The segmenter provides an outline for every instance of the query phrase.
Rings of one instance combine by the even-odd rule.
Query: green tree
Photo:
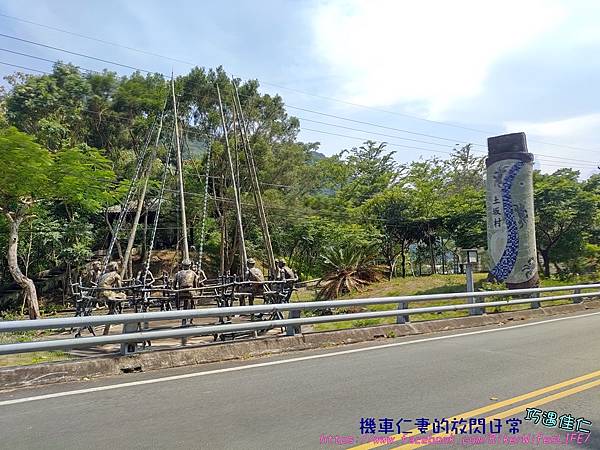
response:
[[[538,251],[543,260],[544,275],[549,278],[551,263],[565,261],[573,257],[583,250],[589,230],[593,226],[597,213],[598,198],[596,194],[585,190],[583,183],[578,181],[579,172],[571,169],[561,169],[551,174],[543,174],[539,172],[534,172],[534,192],[536,219],[536,236]]]
[[[401,269],[402,277],[406,277],[406,256],[410,245],[420,237],[420,223],[414,220],[414,206],[410,192],[402,186],[395,186],[377,195],[365,203],[362,208],[365,214],[365,220],[370,222],[375,221],[382,234],[380,241],[380,248],[388,267],[390,280],[395,271],[398,258],[401,258]]]
[[[393,158],[394,152],[387,151],[385,142],[378,143],[368,140],[361,146],[342,151],[338,157],[343,158],[346,168],[346,178],[340,188],[338,195],[340,199],[350,206],[358,206],[379,193],[384,191],[398,181],[401,173],[404,169],[395,162]]]
[[[21,224],[35,215],[36,209],[49,202],[62,202],[66,204],[77,205],[84,210],[96,211],[108,197],[105,181],[112,179],[112,173],[106,166],[107,162],[95,149],[84,152],[79,149],[67,149],[54,155],[35,142],[34,138],[11,127],[0,129],[0,164],[4,168],[4,175],[0,181],[0,208],[8,222],[8,230],[7,257],[9,270],[14,280],[23,288],[26,302],[28,306],[30,318],[39,318],[39,307],[36,289],[32,280],[23,274],[19,266],[18,255],[19,233]]]
[[[413,218],[419,225],[419,238],[427,247],[429,251],[429,257],[432,275],[436,273],[436,245],[439,231],[443,223],[442,219],[444,212],[444,200],[446,196],[446,187],[447,175],[443,161],[437,158],[413,162],[409,167],[409,172],[407,178],[407,191],[410,196],[413,207]]]
[[[31,217],[31,210],[35,203],[49,194],[50,180],[48,174],[52,164],[52,159],[49,152],[36,143],[32,137],[20,132],[14,127],[0,129],[0,164],[5,172],[0,180],[0,208],[8,222],[8,235],[7,252],[8,268],[14,280],[23,288],[26,302],[28,306],[30,319],[39,318],[39,307],[36,289],[32,280],[23,274],[19,266],[18,257],[19,231],[22,222]]]

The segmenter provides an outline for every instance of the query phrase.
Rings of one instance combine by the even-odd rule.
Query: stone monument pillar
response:
[[[488,250],[490,258],[490,278],[500,282],[505,282],[509,289],[515,289],[539,287],[536,247],[534,213],[533,184],[533,155],[528,152],[525,133],[514,133],[488,138],[488,156],[486,160],[487,176],[487,193],[486,197]]]

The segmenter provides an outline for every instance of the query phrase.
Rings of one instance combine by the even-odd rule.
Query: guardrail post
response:
[[[286,335],[289,336],[293,336],[296,334],[301,334],[301,326],[299,325],[287,325],[286,328]],[[288,314],[288,319],[295,319],[300,318],[301,312],[300,310],[290,310]]]
[[[584,297],[576,297],[573,299],[573,303],[579,303],[583,302]],[[575,289],[574,290],[574,294],[579,294],[581,293],[581,289],[579,288]]]
[[[467,292],[474,292],[474,283],[472,263],[468,262],[465,264],[466,272],[466,284]],[[479,308],[473,308],[469,309],[469,315],[482,315],[484,312],[484,308],[477,307]],[[468,297],[468,303],[473,304],[477,302],[476,298],[471,296],[472,297]]]
[[[132,342],[134,343],[125,343],[121,344],[120,349],[120,353],[123,355],[129,355],[133,354],[137,352],[139,347],[139,343]],[[139,323],[124,323],[122,331],[123,334],[128,333],[139,332]]]
[[[409,315],[407,314],[396,315],[396,324],[403,324],[409,322]],[[399,302],[398,305],[398,309],[407,309],[408,307],[408,302]]]
[[[540,308],[541,305],[539,300],[537,301],[532,301],[531,304],[531,308],[534,309]],[[540,293],[538,292],[536,292],[531,295],[532,298],[540,298]]]

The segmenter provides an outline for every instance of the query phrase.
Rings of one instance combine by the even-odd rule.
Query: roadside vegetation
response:
[[[487,269],[484,152],[468,143],[441,148],[445,159],[434,156],[408,162],[385,142],[368,140],[349,149],[298,140],[301,120],[288,112],[283,97],[261,93],[259,80],[232,80],[222,67],[214,69],[195,68],[174,80],[184,152],[183,174],[192,248],[203,248],[207,276],[215,276],[220,269],[235,271],[239,266],[236,219],[230,200],[234,195],[230,183],[222,176],[227,166],[216,89],[219,85],[227,117],[233,117],[233,82],[237,84],[258,171],[275,254],[285,259],[302,279],[323,278],[319,298],[373,294],[379,288],[384,295],[422,293],[436,289],[461,290],[461,248],[480,248],[482,272]],[[163,200],[152,265],[156,275],[177,265],[178,219],[175,177],[169,177],[163,199],[159,199],[159,179],[165,168],[171,135],[159,140],[156,151],[144,153],[145,142],[164,110],[164,128],[171,129],[174,123],[169,80],[158,74],[120,76],[112,72],[81,73],[74,65],[57,63],[49,75],[12,74],[0,92],[0,232],[0,273],[0,312],[25,313],[32,318],[69,304],[73,282],[85,276],[92,260],[98,259],[112,236],[112,228],[141,159],[151,176],[131,267],[126,276],[134,276],[147,253],[153,205]],[[534,173],[538,265],[545,284],[557,280],[570,282],[584,275],[593,278],[600,270],[600,174],[582,181],[578,172],[565,167],[551,174]],[[266,256],[243,152],[239,152],[240,191],[248,255],[264,264]],[[127,241],[127,231],[120,232],[115,255],[124,254],[119,242]],[[205,187],[210,195],[206,217],[203,210]],[[211,169],[207,187],[202,175],[208,163]],[[169,261],[160,258],[161,251],[176,255]],[[125,231],[132,225],[126,216]],[[166,169],[173,174],[172,161]],[[200,230],[206,229],[203,243]]]
[[[4,367],[22,365],[28,365],[46,362],[50,362],[59,360],[72,359],[71,355],[62,351],[50,351],[46,352],[37,352],[9,355],[0,355],[0,367]],[[4,344],[8,344],[34,341],[38,337],[45,335],[52,334],[52,331],[39,332],[28,331],[17,333],[0,333],[0,345]],[[16,320],[23,317],[10,314],[6,314],[2,316],[2,320]]]
[[[361,291],[356,291],[349,295],[343,295],[340,299],[364,298],[436,294],[464,292],[466,288],[464,275],[438,275],[431,276],[396,278],[391,281],[384,281],[373,283]],[[397,323],[395,317],[376,319],[366,319],[313,325],[313,331],[326,331]],[[414,322],[468,316],[468,310],[462,311],[450,311],[410,315],[410,321]],[[398,304],[384,304],[360,307],[335,309],[339,313],[348,313],[397,309]],[[487,274],[481,273],[474,273],[476,290],[506,290],[505,286],[486,282]],[[543,279],[540,287],[547,287],[562,286],[590,282],[590,278],[580,278],[573,280]],[[549,301],[543,301],[543,297],[573,294],[571,290],[543,293],[540,298],[541,306],[553,306],[573,303],[569,299]],[[411,302],[409,307],[414,308],[467,303],[467,297],[450,301]],[[527,303],[522,305],[495,306],[486,308],[486,313],[492,313],[514,311],[529,309],[531,304]],[[293,297],[293,301],[311,301],[316,299],[318,295],[318,289],[302,289]],[[316,315],[324,312],[306,313],[305,316]],[[486,299],[487,303],[496,300],[491,297]]]

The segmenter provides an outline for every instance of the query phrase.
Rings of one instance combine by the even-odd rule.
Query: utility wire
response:
[[[18,55],[23,56],[42,61],[49,62],[54,64],[61,61],[59,61],[53,60],[37,56],[19,52],[4,48],[0,48],[0,51],[2,51]],[[99,73],[99,71],[89,69],[74,65],[77,69],[82,70],[88,72],[94,72]],[[49,72],[45,72],[43,73],[47,73]]]
[[[445,126],[456,128],[488,135],[495,134],[494,132],[464,126],[446,122],[433,120],[424,118],[395,111],[391,111],[351,102],[287,87],[277,84],[261,81],[262,84],[310,96],[366,109],[400,116]],[[99,58],[86,54],[75,52],[41,43],[17,37],[4,34],[0,34],[0,36],[28,43],[90,59],[103,62],[146,73],[152,73],[154,72],[113,61]],[[1,15],[7,18],[24,22],[89,39],[125,48],[134,51],[184,63],[193,66],[198,66],[191,62],[177,59],[118,44],[113,42],[100,40],[95,38],[33,22],[7,15]],[[592,149],[531,139],[528,140],[532,142],[541,144],[578,150],[598,152],[596,149]],[[158,70],[154,73],[160,73]]]
[[[5,61],[0,61],[0,64],[7,66],[8,66],[21,69],[39,73],[48,74],[49,72],[44,71],[36,69],[10,63],[4,62]]]
[[[308,92],[274,83],[261,81],[262,84],[281,89],[329,101],[369,110],[408,118],[435,124],[469,131],[489,135],[494,133],[492,132],[442,121],[438,121],[404,113],[369,106],[332,97]],[[25,23],[90,40],[125,49],[131,51],[185,64],[194,67],[199,64],[188,61],[140,49],[74,32],[21,18],[0,13],[1,17]],[[591,149],[530,139],[529,141],[546,145],[554,146],[587,151]]]
[[[2,33],[0,33],[0,37],[2,37],[46,48],[89,59],[130,69],[150,74],[152,72],[147,70],[124,64],[117,62],[96,57],[81,53],[75,52],[57,47],[13,36]]]
[[[159,54],[144,50],[138,49],[113,42],[97,38],[55,27],[9,15],[0,13],[0,17],[4,17],[10,19],[48,29],[70,35],[113,46],[148,55],[153,56],[172,61],[195,66],[193,63],[179,59]]]
[[[388,129],[415,135],[419,135],[451,142],[455,142],[458,140],[428,134],[412,132],[412,131],[376,124],[371,122],[361,121],[337,115],[329,114],[305,108],[298,107],[283,103],[286,107],[350,122],[363,124],[377,128]],[[307,118],[298,118],[301,120],[322,124],[339,128],[389,137],[431,145],[444,146],[444,144],[408,138],[354,128],[332,123],[319,121]],[[597,167],[598,163],[591,161],[572,158],[559,157],[552,155],[547,155],[539,153],[534,153],[536,156],[554,159],[558,161],[571,161],[583,163],[588,165],[578,165],[578,167],[585,168]],[[434,150],[421,147],[408,146],[396,143],[387,143],[391,146],[419,150],[435,153],[452,154],[451,151]],[[301,129],[318,133],[353,139],[369,140],[369,138],[359,138],[355,136],[350,136],[342,134],[302,127]],[[41,73],[49,73],[43,71],[0,61],[1,64]],[[0,48],[2,50],[50,62],[58,62],[18,52],[15,52]],[[200,133],[195,130],[191,130],[186,127],[189,133],[196,134]],[[90,110],[81,110],[96,114],[100,114],[99,112]],[[485,147],[483,144],[473,143],[474,146]],[[201,136],[207,136],[203,132]],[[91,71],[90,69],[82,69],[84,70]],[[130,121],[124,118],[123,121]],[[552,167],[552,164],[546,163]],[[553,165],[558,167],[561,165]]]
[[[380,136],[393,138],[431,145],[441,146],[447,148],[449,145],[428,141],[424,141],[416,139],[407,138],[396,135],[393,135],[366,130],[359,129],[345,126],[333,123],[320,121],[306,118],[298,116],[295,116],[302,121],[306,121],[314,123],[321,124],[338,128],[367,133]],[[569,158],[560,157],[554,156],[535,153],[533,154],[537,156],[542,156],[548,158],[552,158],[562,160],[589,163],[595,166],[599,164],[591,161]],[[481,144],[471,144],[479,146]]]

